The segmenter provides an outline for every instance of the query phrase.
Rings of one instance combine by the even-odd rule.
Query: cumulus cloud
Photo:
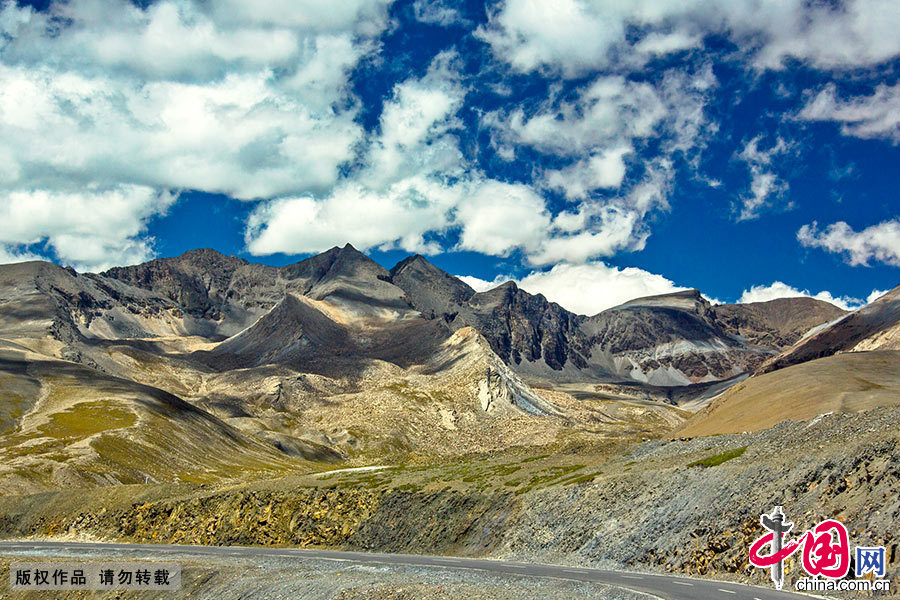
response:
[[[147,260],[153,256],[152,241],[141,237],[150,218],[164,213],[175,200],[175,196],[169,193],[159,193],[148,187],[125,186],[104,190],[69,192],[50,192],[42,190],[11,192],[0,206],[0,243],[7,247],[5,258],[24,256],[17,248],[41,244],[64,264],[71,265],[80,270],[101,270],[117,264],[131,264]],[[25,256],[36,258],[33,253],[25,252]]]
[[[626,145],[614,148],[599,151],[584,159],[562,169],[548,171],[545,176],[548,187],[561,190],[568,199],[585,199],[591,191],[601,188],[617,188],[622,185],[626,171],[625,156],[634,151]]]
[[[806,290],[800,290],[780,281],[776,281],[769,285],[763,285],[753,286],[743,292],[737,303],[764,302],[781,298],[808,297],[831,303],[845,310],[853,310],[865,304],[870,300],[865,301],[847,296],[834,296],[830,291],[823,291],[813,294]],[[877,292],[873,291],[873,295]]]
[[[594,261],[583,264],[559,264],[547,271],[534,271],[518,279],[499,275],[493,282],[469,276],[459,277],[477,291],[486,291],[510,280],[514,281],[524,290],[533,294],[542,294],[548,299],[577,314],[592,315],[636,298],[673,292],[687,289],[676,285],[665,277],[632,267],[620,268],[610,266],[600,261]]]
[[[623,76],[601,76],[588,83],[571,98],[560,100],[551,98],[529,113],[520,107],[508,112],[496,111],[485,116],[484,123],[491,128],[495,148],[529,146],[540,153],[570,162],[564,167],[542,171],[538,182],[548,189],[559,190],[566,199],[578,203],[556,215],[546,238],[537,250],[527,255],[530,264],[545,265],[561,261],[580,262],[612,255],[620,250],[641,250],[649,234],[646,218],[652,211],[668,209],[667,198],[674,173],[670,156],[679,152],[685,156],[703,145],[716,126],[709,124],[703,110],[708,95],[717,83],[711,69],[705,66],[693,73],[667,71],[657,84],[633,81]],[[638,144],[649,138],[659,141],[660,154],[644,155],[631,170],[626,158]],[[607,190],[617,190],[611,197]]]
[[[890,290],[874,290],[866,297],[866,304],[870,304],[888,292]]]
[[[458,56],[453,52],[442,52],[433,59],[427,73],[421,78],[412,78],[395,85],[391,98],[384,104],[379,123],[380,135],[371,140],[364,159],[364,167],[358,178],[375,187],[386,185],[414,175],[433,176],[462,175],[463,159],[458,147],[458,140],[452,131],[462,127],[455,115],[462,106],[466,91],[457,72]]]
[[[184,188],[223,193],[245,199],[327,189],[337,181],[339,165],[352,157],[352,148],[363,134],[350,115],[315,116],[303,102],[277,92],[266,75],[230,75],[220,82],[206,85],[160,82],[126,86],[104,79],[0,66],[0,145],[15,149],[13,166],[4,179],[8,189],[35,185],[48,188],[75,181],[108,185],[129,182],[168,188]]]
[[[830,83],[811,99],[798,114],[798,119],[810,121],[829,121],[840,123],[843,134],[860,138],[878,138],[890,140],[893,144],[900,144],[900,84],[889,86],[883,84],[876,87],[873,95],[843,99],[839,98],[835,86]]]
[[[533,114],[527,115],[522,108],[515,109],[507,115],[497,112],[487,116],[486,121],[502,139],[533,147],[544,152],[567,156],[577,156],[617,140],[627,141],[656,135],[660,124],[668,112],[661,94],[651,83],[630,81],[621,76],[598,77],[577,95],[576,99],[555,104],[549,101]]]
[[[476,34],[490,45],[497,58],[524,72],[539,70],[557,73],[564,77],[578,77],[591,70],[612,68],[622,64],[692,48],[707,34],[726,35],[746,50],[758,68],[781,69],[789,58],[801,59],[821,69],[838,69],[875,65],[900,54],[900,41],[895,34],[900,24],[900,15],[891,0],[857,0],[844,3],[813,3],[802,0],[779,0],[718,2],[714,0],[685,0],[677,3],[666,0],[643,0],[612,4],[595,0],[562,0],[550,4],[528,0],[507,0],[491,13],[489,23]]]
[[[486,182],[478,187],[477,192],[464,198],[456,209],[456,218],[461,225],[459,248],[503,256],[518,247],[533,252],[546,237],[551,220],[542,198],[525,186],[496,182]]]
[[[247,247],[252,254],[261,255],[281,252],[291,254],[312,253],[350,241],[361,250],[379,246],[389,247],[394,245],[407,251],[428,254],[438,251],[439,247],[425,242],[424,237],[427,232],[444,227],[447,223],[447,212],[459,200],[459,191],[421,178],[406,179],[383,190],[373,190],[357,184],[348,184],[338,187],[328,197],[317,199],[309,196],[283,198],[261,204],[249,217],[246,233]]]
[[[748,141],[737,157],[747,164],[751,177],[750,190],[740,198],[741,205],[738,221],[751,220],[759,217],[762,211],[784,197],[789,188],[789,184],[775,172],[772,164],[774,158],[785,154],[790,150],[790,146],[779,136],[774,145],[767,149],[763,149],[759,146],[762,136],[760,135]]]
[[[798,231],[797,239],[803,246],[820,248],[829,252],[843,255],[850,265],[869,265],[870,261],[876,261],[895,266],[900,266],[900,219],[892,219],[866,228],[857,232],[844,221],[834,223],[819,231],[818,222],[802,226]]]
[[[466,174],[454,129],[459,127],[456,115],[466,93],[455,68],[456,54],[444,52],[435,57],[425,75],[420,78],[411,78],[396,85],[383,107],[377,133],[366,139],[359,163],[354,171],[336,183],[329,193],[289,196],[261,203],[251,214],[245,234],[248,250],[254,254],[317,252],[349,240],[360,249],[398,247],[408,251],[431,254],[441,249],[440,245],[424,240],[429,232],[441,232],[455,222],[452,212],[469,195],[477,195],[487,183],[477,175]],[[464,216],[476,218],[475,211],[461,211]]]
[[[53,3],[43,12],[5,1],[0,8],[0,195],[14,209],[24,197],[59,205],[59,216],[72,214],[74,229],[79,229],[79,217],[67,207],[115,197],[138,199],[112,203],[124,212],[115,224],[126,225],[119,236],[107,234],[105,226],[69,231],[64,220],[47,222],[38,233],[6,231],[17,245],[37,235],[59,259],[85,268],[152,258],[152,241],[142,237],[146,222],[163,211],[146,208],[175,188],[215,192],[246,200],[330,192],[339,181],[341,166],[355,157],[355,149],[365,136],[347,79],[354,65],[377,48],[375,38],[387,24],[387,2],[345,1],[338,7],[315,1],[286,6],[273,2],[224,2],[160,1],[142,7],[126,1],[73,0]]]

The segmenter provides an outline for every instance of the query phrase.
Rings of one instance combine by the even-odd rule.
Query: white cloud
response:
[[[624,145],[634,138],[643,138],[658,135],[661,122],[668,116],[668,110],[660,91],[649,83],[630,81],[620,76],[599,77],[581,91],[575,100],[560,102],[557,106],[549,102],[528,117],[522,108],[514,110],[508,115],[493,113],[487,116],[486,121],[502,139],[533,147],[543,152],[566,156],[580,156],[598,147],[607,149],[617,142]]]
[[[667,72],[658,85],[633,81],[621,76],[601,76],[589,83],[571,99],[557,101],[552,97],[528,115],[521,107],[506,113],[498,111],[486,115],[484,123],[492,129],[494,148],[529,146],[544,154],[573,161],[567,166],[539,173],[539,182],[549,189],[560,190],[565,197],[578,203],[556,216],[546,238],[539,248],[527,255],[530,264],[545,265],[561,261],[580,262],[614,254],[620,250],[641,250],[649,234],[644,220],[651,211],[667,209],[673,171],[672,161],[667,156],[681,152],[687,159],[717,128],[708,122],[703,109],[707,96],[717,83],[708,65],[693,73]],[[625,159],[644,138],[659,138],[662,151],[658,156],[643,155],[643,161],[633,161],[633,172]],[[602,190],[619,189],[614,197],[605,196]]]
[[[900,144],[900,83],[890,87],[884,84],[877,86],[873,95],[846,99],[839,99],[834,84],[829,84],[807,103],[798,114],[799,119],[810,121],[833,121],[841,124],[841,130],[845,135],[863,138],[878,138],[890,140],[895,144]]]
[[[612,267],[600,261],[595,261],[583,264],[559,264],[546,271],[534,271],[519,279],[514,279],[508,276],[499,276],[492,282],[469,276],[459,277],[478,292],[486,291],[512,279],[524,290],[532,294],[542,294],[548,299],[577,314],[592,315],[636,298],[669,293],[686,289],[676,285],[665,277],[632,267],[620,268]]]
[[[39,239],[64,262],[90,268],[153,257],[152,240],[146,239],[144,225],[162,211],[149,208],[171,188],[221,193],[243,200],[331,193],[341,177],[340,167],[356,157],[356,148],[365,138],[357,119],[359,107],[348,84],[349,73],[361,59],[377,50],[376,39],[387,25],[387,2],[363,0],[334,3],[317,0],[290,4],[265,0],[259,2],[164,0],[141,7],[124,0],[72,0],[52,3],[46,11],[18,8],[15,2],[0,3],[0,197],[10,211],[29,198],[39,207],[56,206],[58,218],[72,218],[71,232],[56,220],[29,228],[8,222],[2,225],[14,254],[30,239]],[[101,223],[94,228],[83,226],[73,207],[79,203],[99,216],[116,207],[110,222],[122,229],[116,234]]]
[[[19,255],[18,247],[40,244],[53,251],[61,262],[81,270],[101,270],[117,264],[133,264],[153,257],[151,241],[141,237],[150,218],[164,213],[176,198],[168,193],[157,193],[151,188],[135,186],[124,186],[105,190],[69,192],[19,191],[8,194],[5,202],[0,203],[0,244],[6,245],[8,254]]]
[[[528,72],[545,66],[561,71],[565,76],[575,76],[589,69],[605,64],[608,49],[624,37],[624,24],[617,14],[591,10],[586,4],[575,0],[560,0],[550,3],[528,0],[508,0],[492,15],[489,27],[479,29],[477,35],[490,44],[496,57],[508,62],[517,70]]]
[[[465,197],[456,209],[456,218],[461,226],[459,248],[503,256],[517,247],[531,252],[545,239],[550,223],[550,216],[545,207],[543,199],[525,186],[496,182],[485,182],[472,194]]]
[[[584,199],[590,192],[599,188],[617,188],[622,185],[626,172],[625,155],[632,153],[633,149],[627,146],[621,146],[596,153],[563,169],[547,171],[545,177],[548,187],[561,190],[568,199]]]
[[[772,167],[773,158],[786,154],[790,149],[790,145],[779,137],[771,148],[764,150],[759,147],[761,135],[748,141],[737,157],[748,165],[751,176],[751,180],[749,194],[744,194],[740,199],[742,206],[737,220],[751,220],[759,217],[762,210],[773,205],[777,201],[784,197],[789,188],[788,183],[775,173]]]
[[[490,24],[479,29],[477,35],[489,44],[497,58],[524,72],[539,70],[557,73],[565,77],[576,77],[594,69],[608,69],[648,58],[695,47],[705,34],[727,35],[748,53],[758,68],[781,69],[789,57],[805,61],[820,69],[839,69],[874,65],[900,55],[900,39],[895,35],[900,25],[900,14],[893,0],[854,0],[836,5],[798,0],[739,0],[728,2],[709,0],[636,0],[631,2],[611,3],[598,0],[561,0],[550,4],[533,0],[506,0],[490,16]],[[633,34],[635,30],[642,32],[635,40]]]
[[[313,115],[303,103],[277,91],[267,75],[231,75],[216,84],[202,85],[167,82],[126,85],[103,78],[89,78],[70,73],[61,75],[45,69],[35,71],[0,66],[0,147],[13,152],[16,169],[4,178],[7,189],[34,186],[50,187],[74,181],[103,184],[138,183],[165,188],[184,188],[223,193],[245,199],[329,188],[337,179],[339,165],[352,157],[353,146],[363,133],[350,114]]]
[[[654,55],[664,55],[683,50],[695,48],[701,45],[702,41],[699,35],[682,31],[676,31],[669,33],[653,32],[645,36],[636,44],[634,48],[638,53]]]
[[[447,212],[459,201],[462,190],[418,177],[405,179],[383,190],[374,190],[355,183],[338,186],[330,196],[319,199],[311,197],[289,197],[260,204],[250,216],[245,234],[248,249],[252,254],[261,255],[281,252],[295,254],[318,252],[349,241],[361,250],[377,247],[398,247],[409,252],[432,254],[438,251],[440,247],[425,242],[424,237],[427,232],[444,229],[448,222]]]
[[[47,258],[31,252],[19,250],[13,246],[0,244],[0,264],[6,264],[30,261],[47,260]]]
[[[438,25],[445,27],[452,25],[457,25],[466,24],[466,21],[458,9],[452,3],[445,0],[416,0],[413,4],[413,9],[416,19],[421,22]]]
[[[642,180],[636,184],[625,194],[612,198],[583,201],[576,211],[563,211],[554,218],[550,232],[536,250],[527,255],[528,262],[534,265],[548,265],[560,262],[583,263],[597,257],[612,256],[622,250],[641,250],[650,234],[644,222],[645,215],[656,210],[666,210],[668,206],[667,198],[671,186],[672,168],[668,161],[656,161],[647,165],[647,172]]]
[[[396,85],[381,114],[379,133],[370,137],[359,151],[360,163],[355,170],[336,184],[329,193],[289,196],[261,203],[251,214],[245,234],[248,250],[254,254],[317,252],[349,241],[361,249],[398,247],[410,252],[433,253],[440,249],[436,242],[425,242],[426,233],[439,232],[456,223],[452,212],[468,196],[477,195],[485,183],[477,174],[466,176],[457,138],[451,132],[459,126],[455,116],[461,106],[466,92],[456,72],[456,54],[444,52],[435,57],[424,77],[409,79]]]
[[[841,221],[832,224],[820,231],[817,222],[802,226],[797,234],[797,239],[803,246],[821,248],[829,252],[844,255],[850,265],[867,265],[873,260],[895,266],[900,266],[900,219],[892,219],[866,228],[858,232],[845,222]]]
[[[845,310],[852,310],[867,303],[859,299],[847,296],[836,297],[828,291],[823,291],[813,294],[806,290],[799,290],[780,281],[776,281],[769,285],[752,286],[749,290],[744,290],[737,303],[743,303],[764,302],[781,298],[808,297],[831,303]]]
[[[841,4],[807,2],[803,0],[769,0],[762,6],[754,6],[754,2],[741,2],[738,11],[728,3],[721,3],[724,9],[730,11],[729,20],[745,37],[761,31],[765,38],[754,60],[759,66],[767,68],[783,68],[787,58],[795,58],[805,61],[820,69],[843,69],[876,65],[900,54],[900,40],[895,33],[900,25],[900,12],[893,0],[852,0]],[[735,20],[744,17],[744,24]]]
[[[271,26],[281,26],[320,32],[351,31],[364,37],[370,37],[383,31],[387,25],[387,9],[391,4],[390,0],[343,0],[337,3],[330,0],[308,0],[286,3],[281,0],[256,0],[249,2],[242,0],[217,0],[217,2],[203,2],[199,4],[202,9],[208,12],[217,23],[234,26],[240,26],[247,23]]]
[[[890,290],[874,290],[866,297],[866,304],[870,304],[888,292]]]
[[[499,274],[494,280],[490,281],[467,275],[457,275],[456,277],[463,281],[477,292],[483,292],[491,290],[505,282],[511,280],[507,277]]]
[[[391,99],[385,102],[380,119],[380,136],[371,141],[365,159],[365,170],[358,176],[369,185],[377,187],[414,175],[461,175],[462,156],[458,148],[458,139],[450,132],[461,127],[455,115],[462,106],[466,91],[460,82],[456,69],[457,54],[444,51],[434,58],[426,74],[421,79],[410,79],[396,85]]]
[[[598,256],[611,256],[622,249],[638,249],[642,248],[648,234],[642,228],[639,221],[640,217],[637,212],[623,209],[613,206],[586,207],[573,218],[591,223],[580,230],[567,235],[561,234],[546,237],[537,250],[530,253],[527,258],[530,263],[536,265],[546,265],[564,262],[581,263]],[[572,215],[564,214],[565,219],[573,219]]]
[[[4,22],[11,35],[4,48],[5,61],[21,65],[53,64],[59,71],[102,72],[119,77],[138,77],[144,80],[212,81],[229,72],[278,69],[288,72],[294,68],[303,69],[310,58],[308,47],[318,40],[342,36],[357,37],[364,49],[368,41],[357,25],[364,19],[370,20],[365,27],[377,35],[386,23],[385,2],[341,2],[341,8],[320,6],[315,2],[294,3],[290,8],[280,3],[276,20],[266,17],[266,2],[254,2],[251,10],[243,3],[164,0],[142,8],[126,1],[72,0],[52,3],[48,11],[15,17],[4,11]]]

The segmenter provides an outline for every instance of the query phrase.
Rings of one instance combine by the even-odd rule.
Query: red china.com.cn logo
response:
[[[802,566],[810,577],[800,579],[796,584],[798,591],[888,591],[889,581],[882,579],[885,575],[885,547],[855,547],[855,580],[844,580],[851,568],[850,542],[846,527],[839,520],[827,519],[790,541],[785,537],[793,527],[793,523],[787,522],[780,506],[776,506],[770,515],[764,514],[760,515],[760,522],[768,532],[754,541],[749,550],[749,562],[756,567],[770,569],[770,576],[777,589],[781,589],[784,579],[784,561],[798,550],[802,550]],[[874,579],[858,579],[871,573]],[[768,554],[761,554],[767,546]]]

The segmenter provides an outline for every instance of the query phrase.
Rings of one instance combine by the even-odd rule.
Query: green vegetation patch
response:
[[[515,491],[516,494],[524,494],[538,487],[557,484],[567,480],[574,472],[583,469],[587,465],[577,464],[564,466],[556,466],[541,470],[532,476],[525,486]]]
[[[728,451],[689,463],[689,467],[697,466],[704,467],[713,467],[741,456],[749,447],[745,446],[732,450]]]
[[[131,411],[126,408],[101,402],[86,402],[77,404],[62,412],[51,414],[49,422],[39,427],[40,431],[47,436],[55,439],[82,438],[105,431],[123,429],[133,426],[137,421],[137,416]]]
[[[602,474],[602,471],[597,471],[581,474],[577,474],[574,476],[567,479],[562,480],[562,485],[574,485],[584,483],[589,483],[593,481],[596,477]]]

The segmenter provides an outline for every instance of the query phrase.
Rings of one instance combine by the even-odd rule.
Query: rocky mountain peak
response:
[[[294,272],[304,272],[310,276],[310,285],[304,293],[313,299],[324,299],[329,296],[346,300],[366,302],[383,307],[389,307],[406,310],[410,307],[402,289],[391,283],[391,276],[389,272],[369,257],[349,244],[341,248],[336,247],[324,253],[306,260],[294,266]]]
[[[427,316],[432,317],[459,313],[459,306],[475,295],[475,291],[461,280],[440,269],[418,254],[401,261],[391,269],[390,276],[393,283],[403,289],[413,306]]]
[[[700,291],[696,289],[689,289],[670,293],[638,298],[629,301],[613,309],[644,307],[667,308],[671,308],[696,312],[704,312],[712,306],[702,295]]]

